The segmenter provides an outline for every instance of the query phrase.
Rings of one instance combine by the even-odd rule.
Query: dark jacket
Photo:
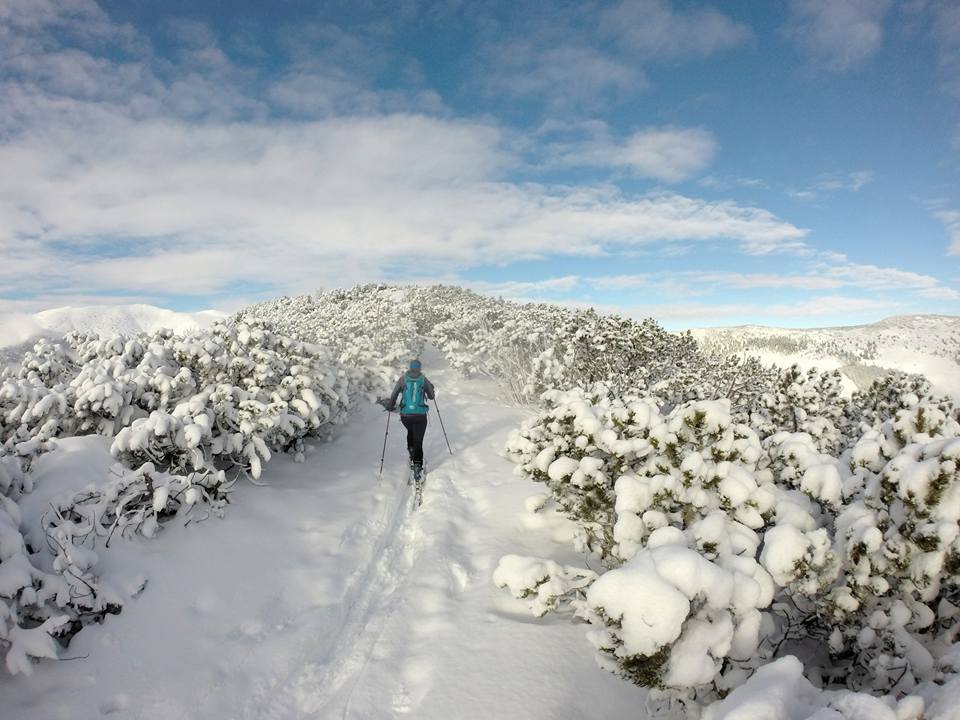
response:
[[[414,379],[418,378],[422,374],[420,370],[408,370],[404,375],[400,376],[394,387],[387,405],[387,409],[395,409],[397,400],[403,391],[406,377]],[[431,400],[435,398],[435,390],[433,384],[424,376],[424,393],[425,397]],[[403,411],[401,407],[401,415]]]

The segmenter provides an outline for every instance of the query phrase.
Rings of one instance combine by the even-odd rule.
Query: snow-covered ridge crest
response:
[[[225,313],[213,309],[193,313],[181,312],[144,304],[75,307],[67,306],[50,309],[33,314],[12,314],[0,315],[0,348],[19,345],[39,336],[62,336],[71,331],[92,332],[100,334],[134,335],[141,332],[149,333],[166,327],[179,333],[208,327],[217,320],[226,317]]]

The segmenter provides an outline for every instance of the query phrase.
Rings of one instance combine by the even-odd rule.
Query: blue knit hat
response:
[[[416,359],[410,361],[409,368],[412,370],[417,370],[421,368],[421,364],[420,360]]]

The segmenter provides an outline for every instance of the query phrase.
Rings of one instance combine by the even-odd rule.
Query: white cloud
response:
[[[138,293],[246,294],[253,285],[288,292],[371,279],[444,275],[472,265],[559,255],[585,255],[642,248],[651,250],[709,242],[749,253],[805,252],[804,231],[762,209],[665,193],[627,195],[608,187],[575,188],[516,182],[510,173],[528,168],[512,148],[517,139],[493,122],[460,120],[396,107],[399,102],[338,70],[336,58],[357,53],[352,38],[337,36],[339,50],[316,66],[300,54],[278,82],[248,83],[251,70],[229,63],[202,26],[177,27],[181,39],[195,49],[213,51],[205,58],[159,59],[89,2],[70,5],[7,3],[0,5],[0,32],[30,39],[0,87],[0,276],[7,294],[43,294],[52,289],[84,296],[102,291]],[[644,130],[617,146],[628,166],[667,179],[693,172],[713,150],[713,139],[706,131],[661,129]],[[317,98],[318,108],[303,107],[296,120],[276,120],[273,112],[305,87]],[[57,44],[47,29],[71,24],[82,16],[74,35],[100,38],[94,47]],[[122,53],[105,42],[111,28],[126,39]],[[336,86],[307,80],[337,78]],[[193,72],[189,63],[201,63],[204,72]],[[84,35],[85,21],[96,28]]]
[[[321,72],[288,72],[270,85],[266,92],[266,97],[273,109],[297,118],[311,119],[347,115],[370,115],[388,113],[415,113],[448,114],[448,110],[439,95],[435,91],[423,90],[408,93],[396,91],[378,91],[363,87],[358,87],[354,79],[338,69],[327,69]]]
[[[745,303],[712,304],[700,303],[688,303],[634,306],[629,313],[635,317],[651,317],[668,322],[693,321],[697,324],[719,320],[729,322],[736,318],[779,318],[802,322],[807,319],[813,321],[827,317],[840,317],[845,315],[867,313],[879,314],[893,312],[899,305],[893,301],[856,297],[828,295],[813,298],[795,303],[767,304]]]
[[[564,165],[624,168],[638,176],[673,183],[688,179],[700,172],[710,163],[716,151],[717,146],[714,136],[709,131],[698,128],[652,127],[638,130],[621,142],[616,142],[605,132],[598,132],[589,140],[576,143],[554,145],[552,153],[556,156],[555,161]]]
[[[164,25],[169,35],[180,44],[197,49],[201,49],[217,46],[217,40],[211,28],[206,24],[196,20],[178,17],[165,20]]]
[[[950,243],[948,250],[948,255],[960,255],[960,211],[949,209],[944,209],[933,212],[934,216],[942,222],[950,238]]]
[[[960,300],[960,292],[952,288],[944,287],[932,287],[920,290],[916,293],[925,298],[937,300],[952,301]]]
[[[871,171],[858,171],[849,173],[845,175],[829,175],[823,176],[813,185],[817,190],[824,191],[830,191],[847,190],[856,192],[866,185],[872,182],[875,174]]]
[[[510,26],[519,29],[505,38],[498,18],[473,18],[472,22],[488,29],[492,39],[483,45],[481,52],[482,63],[478,69],[482,86],[492,93],[505,93],[514,97],[534,97],[543,100],[549,110],[580,110],[589,113],[611,100],[629,96],[647,88],[646,66],[658,62],[707,56],[739,45],[751,36],[749,29],[714,9],[675,10],[667,0],[625,0],[599,11],[594,5],[585,3],[550,6],[546,14],[534,3],[512,3]]]
[[[497,262],[556,254],[597,253],[608,247],[637,247],[703,240],[729,242],[750,253],[801,249],[804,232],[761,209],[667,194],[627,197],[613,190],[574,190],[508,182],[498,178],[517,160],[505,150],[501,131],[494,126],[411,115],[396,115],[296,123],[193,123],[173,118],[144,120],[116,115],[114,108],[73,100],[22,97],[18,107],[33,114],[30,128],[0,147],[0,163],[9,170],[0,177],[0,244],[12,250],[30,242],[50,249],[55,241],[74,245],[110,240],[116,243],[121,258],[78,261],[60,248],[73,282],[98,283],[107,288],[133,280],[195,293],[259,275],[277,284],[340,277],[339,265],[372,271],[389,263],[453,264]]]
[[[772,273],[699,273],[691,275],[691,281],[700,284],[716,285],[739,289],[758,289],[762,288],[815,290],[834,289],[840,287],[844,284],[838,280],[814,275],[783,275]]]
[[[648,83],[644,71],[604,51],[571,40],[558,45],[540,44],[528,38],[516,38],[491,45],[485,51],[491,62],[482,84],[493,94],[507,93],[517,97],[534,97],[543,99],[552,110],[564,111],[581,108],[593,108],[605,98],[615,97],[645,89]]]
[[[824,264],[815,268],[825,276],[841,281],[847,285],[878,290],[897,289],[911,289],[930,288],[938,285],[938,280],[932,276],[891,268],[881,267],[868,264],[846,263],[832,266]]]
[[[48,39],[47,33],[52,30],[68,33],[76,39],[87,42],[109,39],[113,43],[131,41],[135,32],[127,25],[114,23],[94,0],[4,0],[0,5],[0,37],[5,36],[10,39],[21,38],[17,45],[21,47],[27,45],[24,35],[29,34],[35,38]]]
[[[847,187],[855,192],[860,190],[860,189],[874,180],[874,173],[871,171],[858,171],[860,172],[851,173],[849,177],[849,183]]]
[[[844,256],[833,256],[830,262],[807,262],[804,273],[756,273],[691,271],[630,274],[586,277],[581,280],[598,289],[619,290],[665,287],[683,294],[700,294],[721,289],[750,290],[762,289],[803,290],[833,290],[841,288],[856,288],[871,292],[898,290],[915,291],[916,295],[930,299],[952,299],[955,291],[940,285],[939,280],[931,276],[897,269],[848,262]],[[825,254],[820,257],[826,257],[834,254]]]
[[[610,292],[639,291],[653,295],[659,298],[686,298],[709,294],[713,289],[704,285],[691,282],[687,273],[658,273],[638,273],[607,276],[595,276],[581,278],[581,283],[589,286],[598,292]]]
[[[806,317],[839,316],[852,313],[888,311],[899,306],[898,301],[860,297],[832,296],[820,296],[796,303],[787,303],[768,306],[767,312],[773,316],[784,317]],[[761,311],[755,314],[762,314]]]
[[[873,182],[875,175],[873,171],[864,170],[848,173],[831,173],[820,175],[810,187],[800,190],[788,190],[787,194],[797,199],[807,201],[814,201],[825,195],[843,191],[848,192],[858,192],[867,185]]]
[[[569,292],[578,286],[580,278],[574,275],[559,277],[536,281],[514,281],[500,282],[478,281],[461,281],[457,283],[484,294],[496,296],[501,296],[513,299]]]
[[[695,56],[707,56],[739,45],[752,36],[750,30],[715,9],[699,8],[677,11],[666,0],[624,0],[615,6],[602,12],[600,23],[602,31],[616,38],[626,50],[648,57],[661,58],[671,58]]]
[[[848,318],[854,322],[874,321],[889,315],[904,311],[904,306],[895,301],[823,294],[802,302],[769,304],[753,303],[679,302],[626,304],[600,303],[577,300],[552,300],[553,304],[581,309],[592,308],[600,312],[638,319],[652,318],[667,327],[677,329],[737,324],[745,322],[807,328],[821,326],[834,318]]]
[[[745,188],[767,188],[767,183],[760,179],[747,177],[731,176],[717,176],[712,174],[703,177],[697,181],[697,184],[703,187],[723,191],[738,187]]]
[[[883,22],[891,4],[889,0],[790,0],[791,17],[786,30],[789,36],[810,55],[815,64],[820,65],[837,72],[848,71],[862,64],[877,52],[883,41]]]
[[[617,307],[606,306],[604,310],[639,319],[650,317],[669,327],[685,328],[744,322],[778,324],[810,327],[815,324],[822,323],[824,319],[854,316],[875,319],[898,311],[902,307],[894,301],[832,295],[823,295],[796,303],[763,304],[757,303],[720,303],[690,302],[625,305]]]

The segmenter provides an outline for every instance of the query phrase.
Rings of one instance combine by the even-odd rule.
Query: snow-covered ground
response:
[[[10,314],[0,315],[0,365],[16,361],[39,337],[59,337],[74,330],[97,332],[105,335],[120,334],[127,335],[167,328],[180,332],[206,327],[226,315],[218,311],[208,310],[195,313],[180,312],[144,304],[77,307],[63,307],[46,310],[35,314]]]
[[[435,416],[425,439],[428,470],[423,507],[413,512],[406,479],[403,428],[392,418],[383,479],[377,477],[385,417],[379,406],[365,407],[332,443],[309,446],[303,465],[279,456],[264,471],[265,486],[239,485],[225,518],[167,528],[155,540],[114,541],[109,549],[100,548],[99,572],[120,588],[135,588],[144,572],[149,584],[120,614],[80,632],[66,654],[79,660],[39,663],[31,677],[0,675],[1,718],[23,718],[257,718],[517,718],[644,717],[645,692],[597,668],[582,626],[555,615],[533,619],[525,604],[493,586],[490,575],[503,554],[523,553],[583,564],[569,549],[572,524],[558,515],[526,512],[524,498],[542,492],[542,486],[516,478],[502,452],[509,432],[523,420],[524,410],[506,406],[497,387],[488,381],[462,379],[430,355],[424,369],[437,386],[440,408],[455,454],[449,455]],[[102,481],[110,462],[104,437],[62,439],[59,449],[38,460],[36,490],[21,501],[27,526],[35,529],[51,495]]]
[[[427,436],[428,475],[423,507],[413,511],[404,465],[403,430],[393,416],[383,477],[376,476],[386,417],[378,406],[365,405],[331,443],[309,445],[303,465],[279,455],[265,468],[264,485],[240,484],[225,515],[182,527],[171,521],[157,539],[114,540],[110,548],[99,547],[98,574],[121,593],[134,594],[121,614],[84,629],[72,642],[62,662],[41,661],[29,677],[0,674],[0,720],[19,718],[353,718],[515,718],[648,717],[645,692],[597,668],[584,624],[555,613],[533,619],[526,603],[493,586],[493,571],[504,554],[530,555],[576,566],[591,564],[571,550],[574,524],[552,511],[528,512],[527,497],[543,494],[544,486],[519,478],[503,454],[507,438],[528,413],[505,400],[502,390],[489,381],[462,379],[435,353],[427,353],[426,372],[435,382],[455,454],[449,456],[435,416]],[[767,360],[840,368],[861,383],[875,364],[928,373],[940,388],[960,387],[955,351],[960,341],[960,318],[901,318],[865,328],[806,331],[749,328],[718,334],[717,348],[742,353],[752,347]],[[33,546],[44,543],[39,523],[53,496],[103,484],[112,463],[107,437],[87,436],[61,439],[57,450],[39,457],[33,474],[38,488],[19,502]],[[786,660],[765,676],[780,689],[768,696],[756,693],[756,682],[712,710],[715,719],[806,718],[823,699]],[[144,307],[41,312],[43,332],[58,333],[72,329],[129,332],[165,327],[183,330],[213,321],[213,314],[185,315]],[[957,682],[931,706],[931,719],[953,720],[945,708],[960,696]],[[41,324],[7,324],[30,335]],[[779,714],[767,707],[776,700],[785,709]]]
[[[695,329],[690,332],[708,352],[749,354],[756,356],[766,363],[787,366],[796,363],[805,369],[815,366],[825,370],[839,369],[850,380],[850,387],[867,385],[885,369],[924,374],[939,391],[960,397],[960,317],[933,315],[893,316],[870,325],[826,328],[798,329],[753,326]]]

